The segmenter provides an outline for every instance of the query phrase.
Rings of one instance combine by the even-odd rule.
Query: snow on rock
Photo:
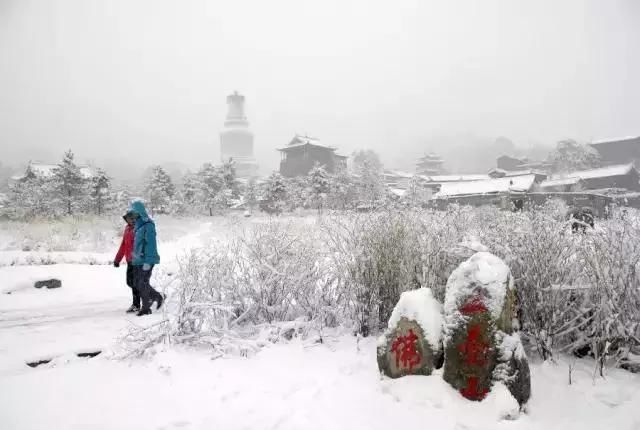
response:
[[[525,351],[518,333],[506,334],[503,332],[499,331],[495,334],[498,340],[498,363],[493,373],[493,377],[494,381],[503,382],[515,400],[521,405],[525,404],[529,400],[531,393],[531,384],[530,369]]]
[[[377,360],[380,371],[386,375],[393,378],[414,374],[429,375],[437,367],[441,360],[442,307],[433,296],[430,289],[423,288],[402,293],[400,298],[393,311],[388,323],[388,328],[378,340],[377,351]]]
[[[460,314],[459,309],[469,297],[479,297],[495,319],[500,318],[504,305],[507,290],[512,289],[513,283],[508,266],[498,257],[488,252],[478,252],[454,270],[447,281],[444,309],[447,325],[456,322]]]
[[[444,309],[445,313],[444,368],[443,378],[467,399],[479,401],[485,399],[494,385],[493,373],[499,363],[500,349],[498,334],[511,334],[515,297],[509,268],[501,259],[487,252],[478,252],[458,266],[449,277],[446,289]],[[528,371],[518,385],[523,387],[521,399],[528,400],[529,388]],[[515,375],[517,371],[505,370],[503,374],[510,377]]]
[[[398,302],[393,310],[388,323],[388,328],[392,329],[396,327],[402,317],[416,321],[420,326],[425,334],[425,338],[433,348],[437,348],[440,343],[443,323],[442,310],[442,305],[434,298],[431,290],[427,288],[421,288],[415,290],[407,291],[402,293]]]

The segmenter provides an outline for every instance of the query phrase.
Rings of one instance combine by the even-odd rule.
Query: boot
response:
[[[156,301],[156,310],[159,310],[162,306],[166,297],[166,295],[162,293],[158,294],[158,297]]]
[[[131,305],[126,311],[126,313],[136,313],[140,311],[140,310],[139,306],[133,305]]]
[[[151,315],[152,313],[151,309],[147,308],[148,309],[141,309],[136,315],[140,317],[141,316],[147,315]]]

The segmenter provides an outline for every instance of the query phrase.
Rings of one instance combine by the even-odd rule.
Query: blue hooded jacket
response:
[[[143,203],[140,201],[133,201],[130,206],[128,212],[132,212],[138,214],[135,224],[134,241],[131,265],[138,266],[146,264],[154,265],[160,263],[160,257],[157,250],[156,233],[155,223],[148,215]]]

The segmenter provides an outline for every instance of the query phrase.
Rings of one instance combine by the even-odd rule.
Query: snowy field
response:
[[[263,344],[262,350],[247,357],[233,355],[217,358],[210,351],[171,345],[159,345],[143,358],[122,358],[122,336],[139,324],[150,325],[162,319],[162,312],[142,319],[124,314],[130,299],[130,291],[124,283],[125,267],[116,269],[110,265],[118,245],[122,224],[115,221],[98,220],[58,225],[53,229],[44,225],[0,223],[0,429],[339,429],[390,429],[428,428],[468,430],[507,429],[593,429],[640,430],[640,376],[620,370],[608,370],[605,378],[595,377],[593,361],[563,359],[555,364],[537,362],[532,358],[532,397],[525,412],[514,418],[514,401],[497,389],[482,403],[468,402],[442,380],[441,374],[387,380],[380,377],[375,359],[375,339],[358,340],[344,331],[335,331],[320,345],[311,338]],[[230,218],[177,219],[161,218],[157,219],[162,263],[153,276],[157,288],[169,283],[177,270],[176,257],[192,246],[223,244],[247,224],[264,222],[263,218]],[[34,279],[61,278],[62,289],[33,289]],[[316,222],[315,217],[293,218],[301,227]],[[51,360],[33,369],[26,364],[41,361]],[[569,363],[574,367],[569,385]],[[93,358],[84,355],[101,351]]]

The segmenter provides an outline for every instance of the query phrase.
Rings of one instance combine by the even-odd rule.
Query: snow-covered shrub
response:
[[[591,354],[597,359],[601,375],[606,360],[612,356],[624,357],[632,346],[640,346],[640,281],[638,273],[640,269],[640,220],[636,217],[623,216],[615,218],[607,222],[604,229],[598,229],[585,238],[586,245],[583,249],[583,256],[587,281],[590,287],[587,291],[589,310],[584,314],[582,330],[576,342],[589,347]]]
[[[449,276],[459,263],[470,256],[461,251],[460,247],[465,247],[465,237],[469,238],[473,223],[472,212],[471,208],[452,205],[445,211],[425,211],[417,214],[415,226],[417,230],[417,238],[419,242],[420,269],[418,272],[420,276],[419,282],[421,286],[428,287],[433,291],[434,295],[440,302],[444,302],[446,282]]]
[[[485,231],[486,244],[509,264],[516,282],[522,327],[527,338],[535,347],[543,359],[552,358],[554,350],[567,344],[561,340],[571,335],[575,323],[580,314],[583,301],[582,295],[570,292],[576,288],[580,270],[579,257],[576,253],[576,238],[567,232],[566,222],[557,219],[555,210],[541,210],[524,214],[507,214],[502,217],[502,225]]]
[[[295,300],[303,291],[314,295],[321,275],[317,261],[317,244],[305,237],[308,232],[298,231],[289,223],[283,223],[273,220],[247,230],[239,240],[241,247],[236,264],[238,265],[237,273],[243,296],[247,298],[255,308],[254,320],[267,322],[284,321],[295,315]]]
[[[352,316],[358,327],[358,332],[366,336],[372,330],[376,331],[385,327],[392,310],[403,291],[420,287],[421,269],[418,235],[414,227],[416,221],[411,213],[382,212],[368,215],[358,215],[348,218],[334,218],[325,225],[325,229],[339,274],[352,307]]]

